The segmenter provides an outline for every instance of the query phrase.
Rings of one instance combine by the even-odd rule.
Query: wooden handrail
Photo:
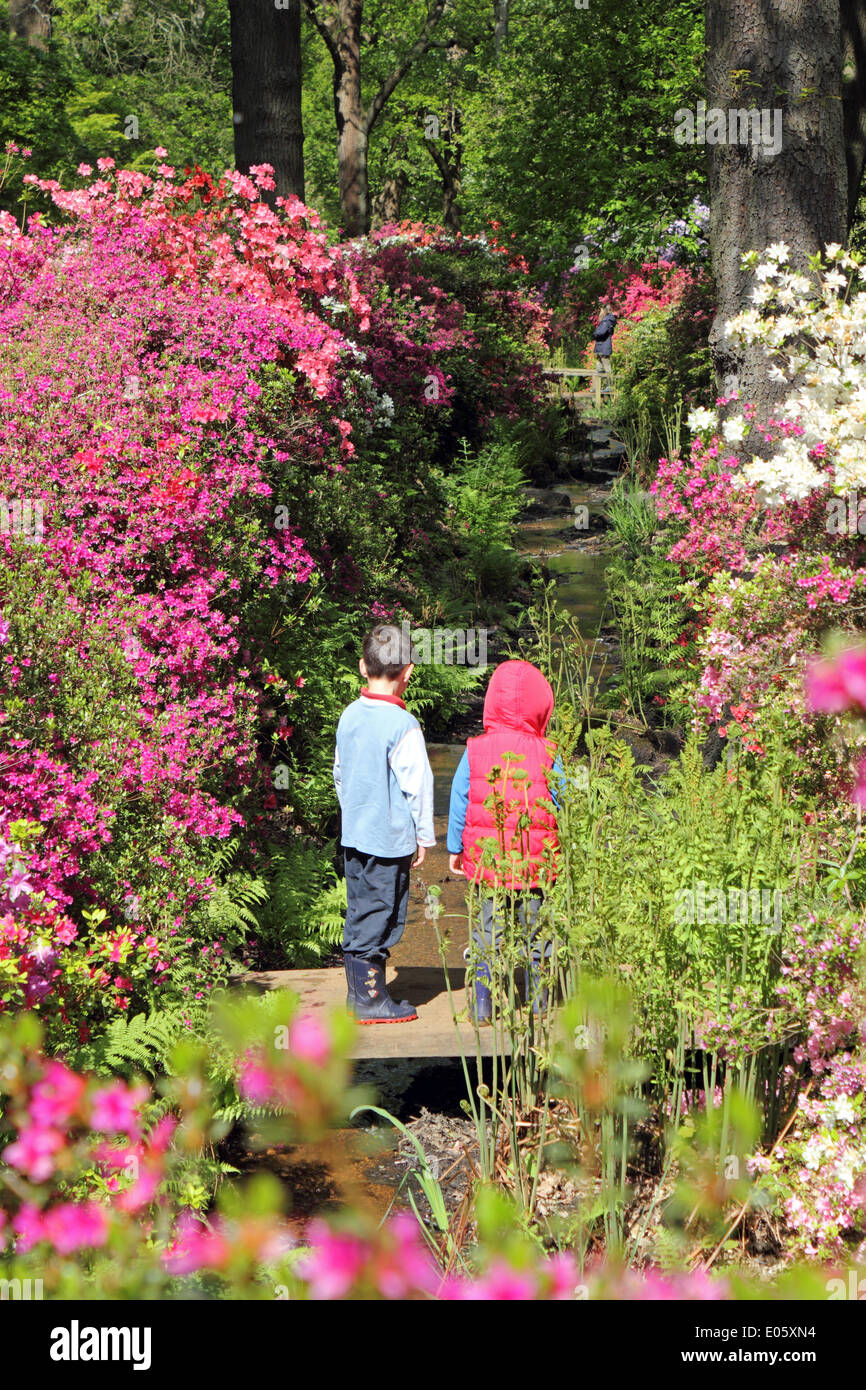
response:
[[[602,373],[596,369],[565,367],[543,368],[545,376],[563,379],[572,378],[582,378],[589,377],[594,383],[594,395],[596,407],[600,410],[601,406],[601,394]],[[557,383],[550,383],[555,387]],[[560,384],[560,394],[562,389]]]

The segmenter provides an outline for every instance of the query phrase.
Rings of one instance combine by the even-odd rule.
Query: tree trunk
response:
[[[43,48],[51,33],[51,15],[53,0],[9,0],[8,11],[9,30],[16,37],[23,38],[29,46]]]
[[[399,222],[401,217],[402,202],[409,185],[408,175],[402,161],[406,159],[407,143],[405,135],[399,134],[390,140],[385,174],[380,188],[372,200],[372,216],[371,225],[374,230],[386,224]]]
[[[495,56],[498,63],[501,54],[502,48],[507,38],[509,18],[510,0],[493,0],[494,18],[494,46]]]
[[[843,49],[843,80],[842,97],[848,180],[847,201],[848,227],[849,231],[855,215],[866,159],[866,0],[841,0],[841,18]]]
[[[368,148],[370,133],[393,92],[417,59],[428,51],[445,9],[446,0],[428,0],[427,14],[415,43],[402,55],[365,110],[362,104],[361,69],[361,29],[363,0],[306,0],[307,13],[328,48],[334,67],[333,90],[337,130],[339,191],[345,231],[348,236],[364,235],[368,231],[369,216]]]
[[[752,278],[740,269],[739,255],[783,240],[791,249],[791,264],[804,269],[807,258],[829,242],[844,242],[847,228],[848,181],[842,120],[842,56],[840,0],[706,0],[707,84],[706,138],[709,160],[712,265],[717,287],[717,312],[710,339],[720,389],[727,395],[735,385],[742,400],[756,403],[758,420],[767,420],[781,388],[768,377],[769,362],[759,345],[734,347],[722,339],[723,323],[748,305]],[[761,125],[730,117],[734,110],[754,112]],[[695,121],[696,139],[703,139],[699,122]],[[714,119],[713,107],[725,114]]]
[[[441,129],[442,151],[434,139],[427,139],[427,148],[439,172],[442,183],[443,209],[443,225],[453,231],[460,230],[461,214],[457,201],[460,192],[463,145],[459,137],[462,126],[462,120],[460,110],[449,101],[448,111]]]
[[[338,25],[331,34],[336,52],[333,84],[335,117],[337,130],[338,171],[340,201],[346,234],[351,237],[364,235],[368,229],[369,197],[367,154],[368,136],[362,103],[361,74],[361,25],[363,0],[338,0]]]
[[[401,217],[402,201],[408,187],[408,177],[405,170],[400,169],[394,174],[387,175],[372,202],[372,213],[371,226],[375,230],[386,224],[399,222]]]
[[[273,206],[277,197],[295,196],[304,200],[303,134],[301,100],[301,0],[229,0],[230,15],[235,157],[238,169],[247,174],[251,165],[266,163],[273,165],[276,189],[264,197]]]

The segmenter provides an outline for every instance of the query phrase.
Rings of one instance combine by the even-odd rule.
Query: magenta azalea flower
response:
[[[298,1275],[308,1283],[311,1297],[316,1300],[336,1300],[346,1296],[366,1266],[368,1250],[364,1241],[355,1236],[333,1232],[324,1221],[318,1220],[309,1224],[308,1237],[313,1247],[312,1252],[298,1265]]]
[[[39,1126],[65,1125],[74,1113],[85,1089],[85,1082],[83,1078],[70,1070],[60,1061],[53,1059],[47,1063],[43,1078],[33,1086],[29,1110],[33,1121]]]
[[[300,1015],[293,1020],[289,1028],[288,1039],[289,1051],[296,1056],[320,1066],[326,1063],[331,1053],[331,1041],[328,1031],[319,1019],[313,1015],[308,1013]]]
[[[816,663],[806,675],[806,692],[810,707],[814,712],[837,713],[847,709],[866,712],[866,648],[851,648],[841,653],[837,658]]]
[[[96,1202],[64,1203],[47,1210],[43,1218],[43,1234],[61,1254],[70,1254],[79,1249],[103,1246],[108,1238],[109,1222],[106,1211]]]
[[[35,1182],[42,1182],[51,1176],[55,1169],[54,1155],[65,1146],[63,1137],[57,1130],[37,1125],[32,1125],[20,1133],[19,1138],[7,1146],[3,1152],[3,1160],[24,1173]]]
[[[137,1134],[139,1124],[137,1110],[149,1094],[146,1087],[129,1088],[125,1083],[118,1081],[107,1087],[93,1093],[92,1099],[91,1125],[93,1129],[114,1133]]]

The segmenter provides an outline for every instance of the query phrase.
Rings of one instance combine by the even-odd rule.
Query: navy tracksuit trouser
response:
[[[378,857],[347,847],[344,851],[347,905],[342,944],[344,953],[366,960],[385,959],[403,935],[408,906],[411,854],[395,858]]]

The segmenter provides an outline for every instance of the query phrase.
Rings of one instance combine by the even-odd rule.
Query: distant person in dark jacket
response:
[[[617,321],[617,317],[611,310],[610,305],[604,304],[600,308],[600,320],[593,334],[594,344],[594,350],[598,371],[610,377],[611,373],[612,338]]]

